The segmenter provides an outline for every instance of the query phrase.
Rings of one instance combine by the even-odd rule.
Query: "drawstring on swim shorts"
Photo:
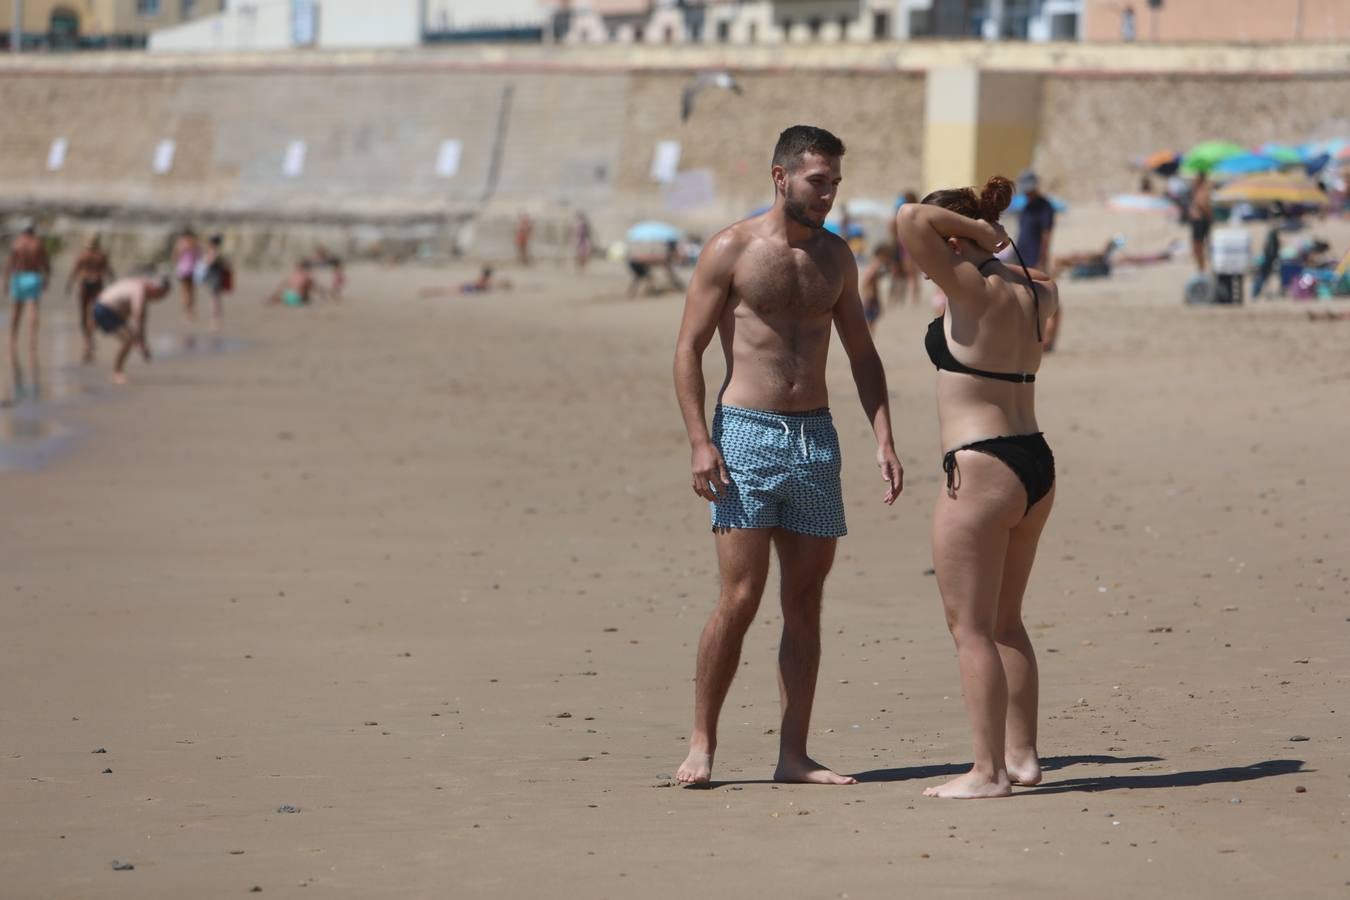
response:
[[[805,423],[802,422],[799,427],[799,441],[803,460],[808,460],[808,453],[805,432]],[[792,437],[790,427],[786,421],[780,421],[785,430],[785,434],[790,440]]]

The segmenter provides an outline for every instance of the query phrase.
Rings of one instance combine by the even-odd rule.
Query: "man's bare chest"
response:
[[[843,273],[833,260],[798,249],[782,248],[755,252],[742,258],[735,272],[733,287],[739,300],[761,316],[787,315],[808,316],[830,312],[842,291]]]

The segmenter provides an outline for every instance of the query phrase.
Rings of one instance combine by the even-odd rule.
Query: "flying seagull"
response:
[[[682,122],[687,121],[692,113],[695,98],[704,88],[713,87],[730,90],[738,94],[742,94],[742,89],[729,72],[724,71],[699,73],[684,89],[682,94],[681,117]]]

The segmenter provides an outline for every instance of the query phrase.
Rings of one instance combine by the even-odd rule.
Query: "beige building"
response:
[[[70,49],[78,47],[142,46],[147,35],[154,30],[218,12],[224,7],[224,0],[0,0],[0,42],[8,46],[15,23],[15,6],[21,7],[24,47]]]
[[[1226,42],[1249,43],[1299,42],[1329,42],[1350,40],[1350,0],[1164,0],[1156,9],[1146,0],[1084,0],[1085,39],[1091,41],[1123,41],[1132,33],[1136,42]]]

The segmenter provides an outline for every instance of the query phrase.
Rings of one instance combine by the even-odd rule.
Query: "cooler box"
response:
[[[1213,271],[1216,275],[1242,275],[1249,271],[1252,265],[1250,236],[1246,230],[1239,228],[1220,228],[1213,231],[1211,238],[1211,259]]]

